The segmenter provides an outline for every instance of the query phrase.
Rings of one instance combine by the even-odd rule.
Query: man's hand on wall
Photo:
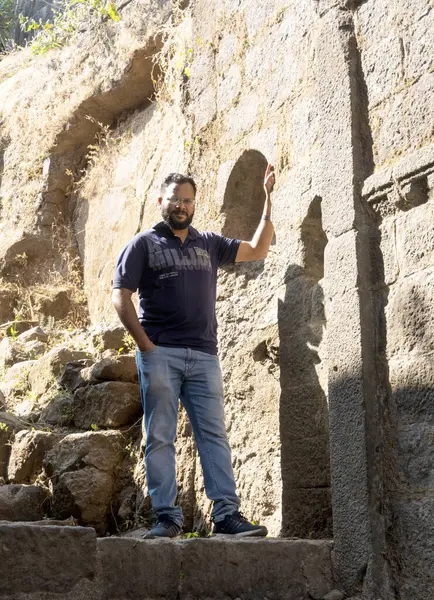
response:
[[[267,168],[265,173],[264,182],[264,188],[267,196],[268,198],[273,190],[275,183],[275,175],[274,168],[275,167],[268,163]]]

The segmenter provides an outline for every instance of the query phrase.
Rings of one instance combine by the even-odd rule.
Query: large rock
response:
[[[73,351],[64,347],[54,348],[39,360],[37,365],[32,368],[29,375],[29,379],[32,390],[36,395],[40,395],[47,391],[56,381],[66,364],[69,362],[87,358],[88,353],[81,351]]]
[[[15,439],[12,444],[7,473],[9,483],[33,483],[42,471],[43,460],[46,453],[61,438],[52,432],[36,431],[21,431],[16,434]]]
[[[41,423],[50,425],[65,426],[71,425],[73,421],[73,396],[60,390],[53,398],[52,396],[49,403],[41,412],[38,421]]]
[[[41,520],[48,509],[48,492],[40,486],[34,485],[23,485],[14,484],[0,486],[0,520],[15,521],[34,521]]]
[[[19,431],[26,428],[26,427],[22,421],[14,415],[11,414],[5,411],[0,411],[0,423],[4,424],[13,431]]]
[[[120,355],[116,357],[106,357],[80,372],[83,380],[93,383],[99,381],[119,381],[133,383],[138,383],[138,377],[137,368],[134,356],[128,355]]]
[[[98,332],[93,335],[93,342],[95,347],[101,351],[111,349],[118,350],[125,347],[125,343],[124,338],[126,331],[122,326],[114,326]]]
[[[45,353],[46,349],[46,345],[43,343],[37,340],[26,342],[15,341],[9,337],[5,337],[0,344],[0,366],[7,368],[19,362],[35,359]]]
[[[37,361],[33,360],[16,363],[8,369],[1,384],[1,389],[9,404],[11,403],[12,399],[16,396],[18,397],[25,393],[30,387],[29,380],[29,374],[32,367]]]
[[[7,469],[11,448],[11,441],[15,432],[24,429],[24,426],[18,418],[6,412],[0,412],[0,479],[7,480]]]
[[[100,534],[106,533],[107,525],[107,520],[117,478],[120,474],[121,465],[125,452],[125,440],[119,432],[88,432],[80,434],[71,434],[65,437],[52,450],[47,453],[44,463],[46,472],[51,479],[53,487],[53,517],[61,519],[67,518],[71,515],[79,519],[81,523],[95,527]]]
[[[47,343],[49,338],[48,334],[45,333],[41,327],[37,326],[26,331],[19,335],[17,339],[20,342],[41,341],[39,342]]]
[[[142,410],[141,406],[139,385],[131,383],[111,381],[84,388],[80,388],[75,392],[73,408],[75,426],[81,428],[88,429],[94,424],[100,427],[119,427],[132,423],[139,418]]]
[[[6,481],[7,475],[7,469],[11,448],[11,440],[15,432],[24,428],[24,425],[16,417],[5,412],[0,412],[0,478]]]
[[[93,362],[91,359],[81,359],[83,360],[74,361],[66,364],[64,369],[58,381],[60,386],[72,392],[87,383],[87,380],[83,378],[81,371],[87,371],[87,367],[91,366]]]

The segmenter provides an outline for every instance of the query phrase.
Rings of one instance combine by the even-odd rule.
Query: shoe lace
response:
[[[231,516],[236,518],[239,521],[244,523],[246,522],[250,522],[241,511],[236,511],[236,512],[231,515]]]

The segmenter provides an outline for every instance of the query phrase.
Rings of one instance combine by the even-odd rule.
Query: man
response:
[[[157,199],[164,220],[134,237],[123,249],[117,262],[113,288],[113,303],[123,324],[131,334],[137,345],[136,357],[146,433],[145,461],[150,498],[158,520],[147,537],[177,537],[182,531],[182,509],[176,505],[176,472],[174,443],[177,429],[178,399],[182,401],[191,422],[203,470],[206,493],[213,502],[214,533],[240,536],[263,536],[268,533],[265,527],[251,524],[239,511],[240,501],[237,495],[224,420],[222,376],[217,355],[216,320],[215,311],[217,270],[219,265],[236,262],[260,260],[267,256],[274,230],[270,220],[271,204],[270,196],[275,181],[273,166],[267,165],[264,182],[266,197],[262,218],[251,241],[229,239],[211,232],[200,233],[190,225],[195,212],[196,184],[191,177],[175,173],[169,174],[161,186],[161,196]],[[139,288],[140,309],[137,315],[130,296]]]

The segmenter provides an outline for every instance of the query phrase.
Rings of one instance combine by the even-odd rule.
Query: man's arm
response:
[[[138,319],[136,311],[131,298],[133,291],[125,288],[117,288],[113,290],[112,297],[112,301],[122,323],[134,339],[140,351],[145,352],[153,350],[155,346],[144,331]]]
[[[270,220],[271,212],[271,194],[275,181],[274,168],[269,164],[266,171],[264,181],[264,186],[266,197],[263,213],[259,224],[251,241],[241,241],[236,257],[235,262],[240,262],[260,260],[265,259],[268,253],[274,232],[274,227]]]

